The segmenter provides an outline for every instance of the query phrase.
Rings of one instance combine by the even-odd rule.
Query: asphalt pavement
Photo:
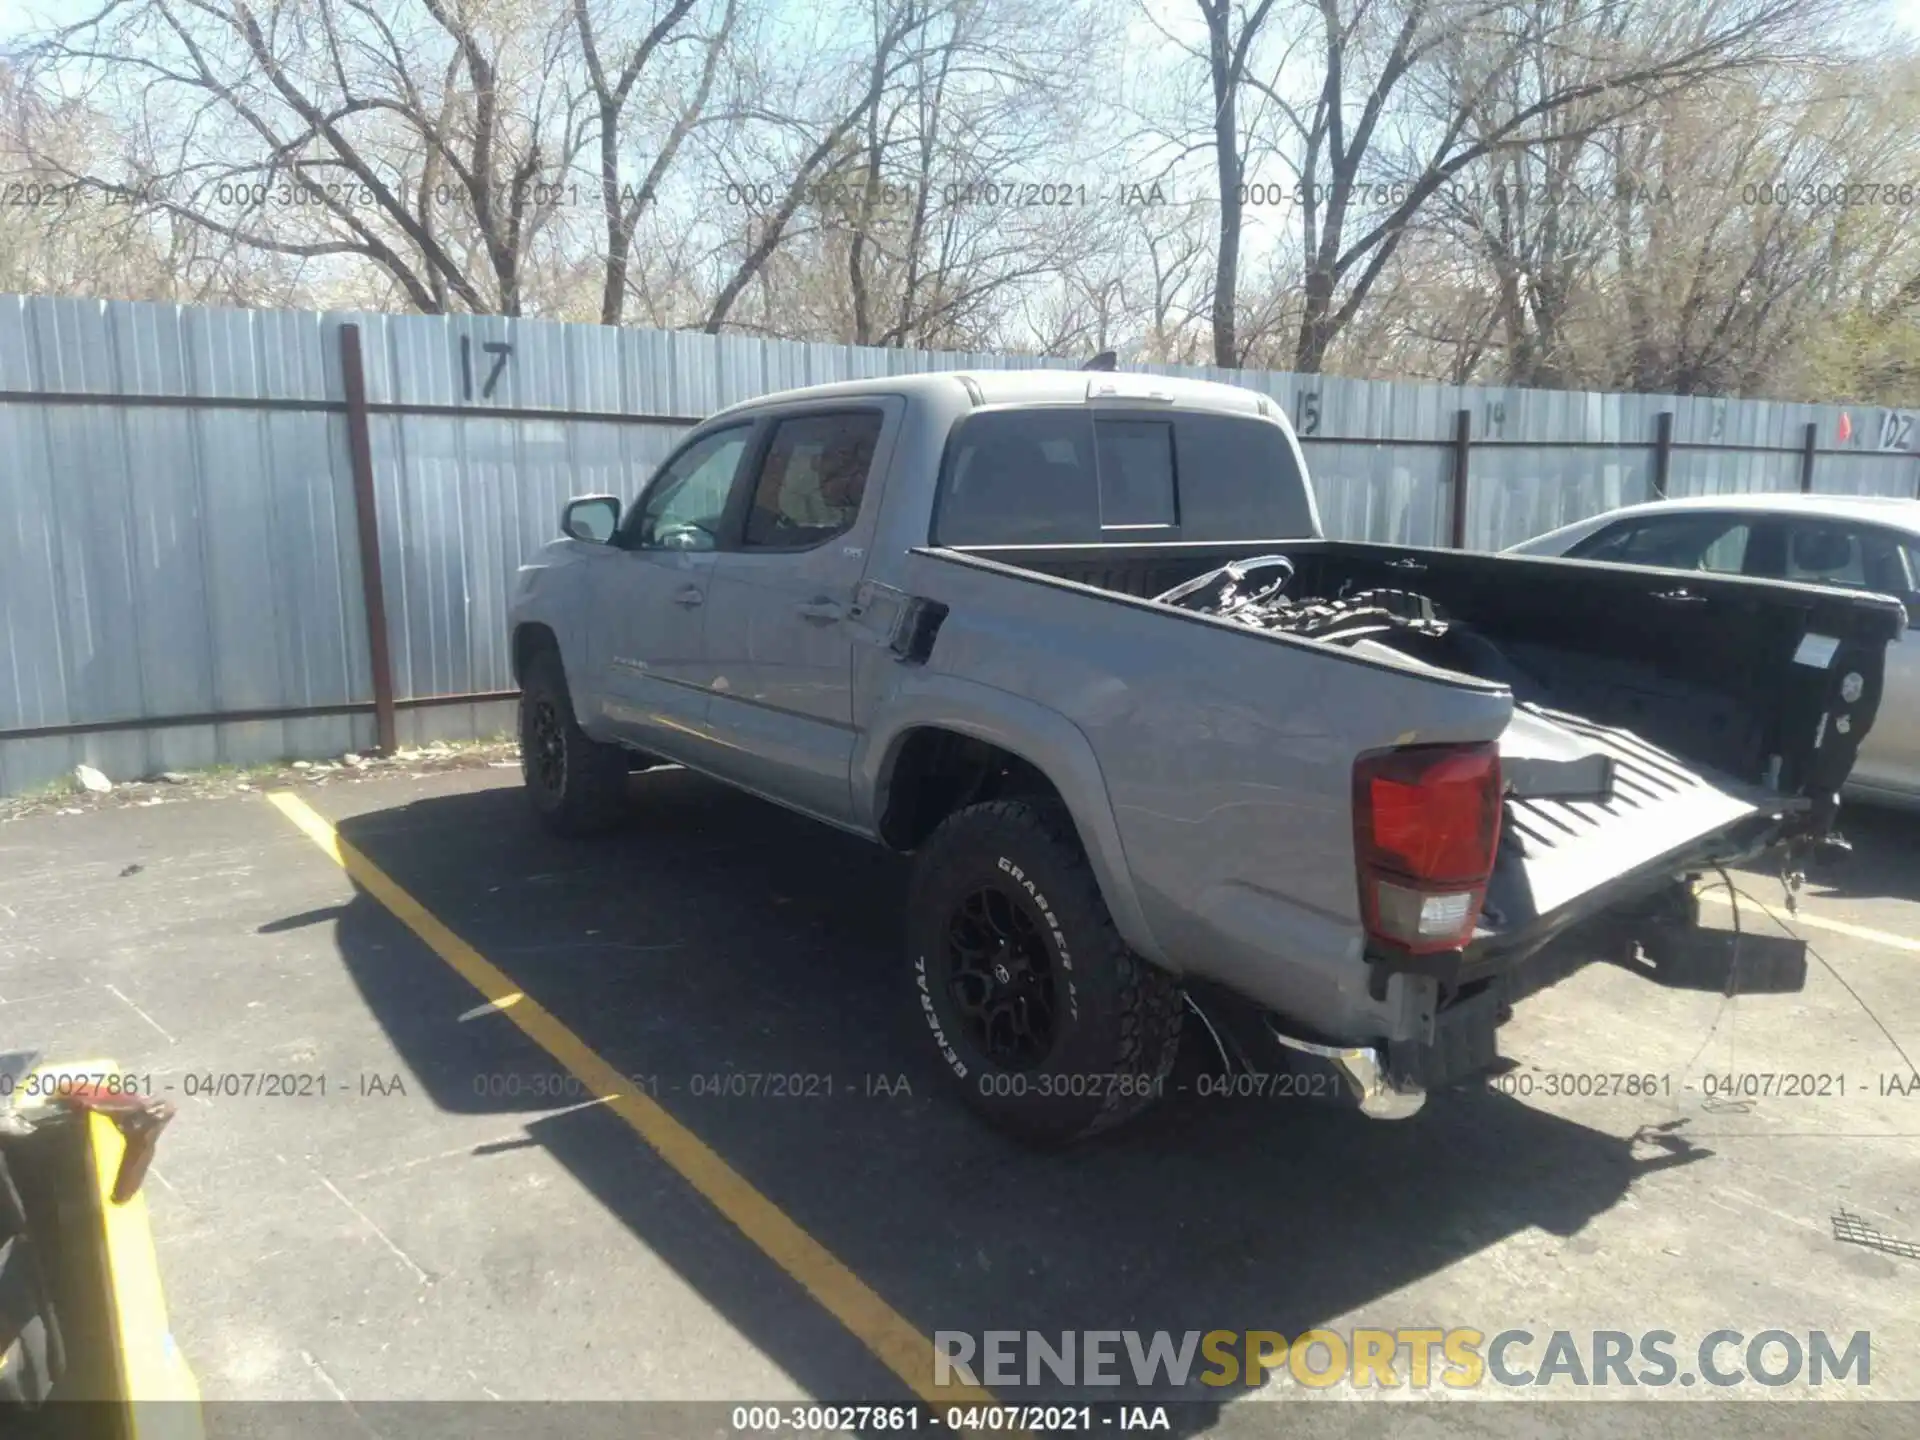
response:
[[[354,1417],[355,1433],[396,1433],[381,1406],[413,1401],[909,1402],[927,1337],[959,1332],[1528,1330],[1513,1364],[1537,1370],[1552,1333],[1672,1331],[1684,1360],[1711,1331],[1871,1334],[1871,1378],[1714,1388],[1715,1399],[1920,1400],[1920,986],[1920,817],[1850,816],[1854,860],[1810,882],[1789,918],[1777,877],[1737,876],[1742,931],[1805,938],[1813,966],[1803,994],[1735,996],[1670,988],[1599,963],[1524,1001],[1502,1036],[1503,1074],[1435,1098],[1415,1121],[1385,1125],[1283,1096],[1202,1096],[1192,1079],[1140,1123],[1061,1156],[1033,1153],[983,1128],[943,1091],[899,946],[907,862],[676,769],[634,777],[632,824],[599,841],[557,842],[534,827],[510,770],[486,769],[305,788],[290,807],[257,792],[21,818],[0,828],[0,1050],[30,1045],[58,1059],[108,1058],[179,1105],[146,1186],[174,1330],[215,1413],[226,1402],[297,1401]],[[1365,1399],[1351,1383],[1305,1386],[1283,1373],[1264,1387],[1022,1388],[1000,1399],[1167,1401],[1178,1432],[1276,1433],[1266,1401]],[[1728,1434],[1920,1434],[1920,1405],[1732,1405]],[[1572,1433],[1571,1411],[1465,1404],[1421,1408],[1428,1434]],[[1705,1384],[1610,1390],[1561,1378],[1541,1387],[1483,1384],[1455,1399],[1698,1401]],[[1592,1433],[1678,1433],[1696,1413],[1661,1404],[1580,1411]],[[1373,1434],[1386,1415],[1344,1406],[1338,1433]],[[1705,906],[1716,926],[1734,920],[1725,894]]]

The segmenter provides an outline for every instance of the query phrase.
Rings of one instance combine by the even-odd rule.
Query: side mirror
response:
[[[619,498],[608,495],[591,495],[570,500],[562,510],[561,531],[567,537],[587,542],[604,544],[610,541],[618,524],[620,509]]]

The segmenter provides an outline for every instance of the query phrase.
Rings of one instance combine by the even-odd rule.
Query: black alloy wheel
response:
[[[946,987],[969,1040],[990,1062],[1009,1070],[1031,1070],[1046,1061],[1056,1038],[1057,985],[1041,919],[1024,896],[1009,887],[989,884],[961,897],[951,909],[946,924]]]
[[[566,747],[562,721],[552,697],[542,696],[531,703],[526,734],[524,740],[528,779],[552,797],[564,794],[566,782]]]

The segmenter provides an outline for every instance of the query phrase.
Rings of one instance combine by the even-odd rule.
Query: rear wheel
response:
[[[921,1014],[946,1070],[968,1105],[998,1127],[1029,1141],[1058,1146],[1110,1128],[1144,1109],[1164,1092],[1183,1023],[1182,991],[1176,979],[1132,952],[1118,934],[1066,812],[1052,801],[1000,800],[967,807],[945,820],[921,850],[911,891],[909,953]]]
[[[550,649],[538,652],[526,666],[519,704],[519,735],[524,788],[538,818],[552,832],[573,837],[611,829],[622,818],[630,757],[622,747],[594,741],[578,727],[559,655]]]

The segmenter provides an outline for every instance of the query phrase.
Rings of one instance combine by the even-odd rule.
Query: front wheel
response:
[[[623,816],[629,756],[620,746],[593,741],[577,723],[559,654],[544,649],[528,663],[519,701],[519,736],[524,789],[538,818],[551,832],[571,837],[612,829]]]
[[[920,851],[911,891],[908,956],[919,1008],[930,1039],[966,1104],[998,1127],[1033,1143],[1060,1145],[1100,1132],[1137,1114],[1165,1091],[1183,1021],[1182,990],[1174,978],[1131,951],[1117,931],[1066,812],[1051,801],[1002,800],[967,807],[945,820]]]

